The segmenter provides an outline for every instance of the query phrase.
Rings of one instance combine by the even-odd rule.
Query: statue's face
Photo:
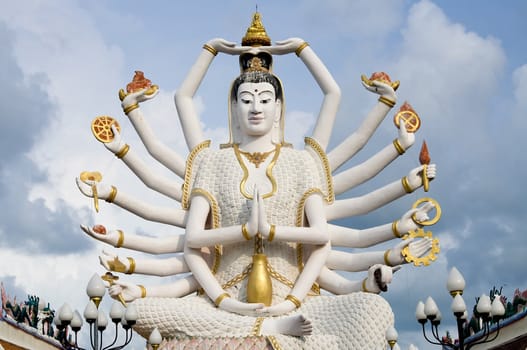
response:
[[[234,108],[240,127],[242,133],[252,136],[260,136],[268,134],[272,129],[273,123],[279,121],[281,110],[281,101],[276,99],[274,87],[269,83],[243,83],[238,87],[237,99]]]

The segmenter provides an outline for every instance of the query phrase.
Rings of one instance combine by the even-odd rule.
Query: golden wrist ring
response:
[[[401,238],[402,236],[402,234],[398,231],[397,226],[397,225],[399,221],[400,220],[396,220],[392,222],[392,227],[391,225],[392,231],[392,232],[396,238]]]
[[[141,298],[145,298],[147,294],[146,289],[143,285],[138,285],[138,286],[141,290]]]
[[[272,225],[271,223],[270,228],[268,239],[269,242],[273,241],[273,240],[275,236],[276,227],[273,223]]]
[[[373,293],[366,288],[366,284],[367,278],[364,278],[362,282],[362,286],[361,287],[363,292],[369,293]]]
[[[412,193],[414,191],[411,187],[408,180],[407,176],[404,176],[401,180],[402,185],[406,193]]]
[[[403,155],[405,153],[405,149],[404,148],[401,144],[399,140],[397,138],[393,140],[393,144],[399,155]]]
[[[243,237],[247,240],[251,240],[251,238],[249,232],[248,232],[246,224],[243,224],[241,228],[242,233]]]
[[[384,261],[385,265],[390,266],[395,266],[390,262],[388,257],[391,250],[389,249],[385,251],[384,256]]]
[[[117,193],[117,188],[115,186],[111,186],[111,191],[108,197],[105,201],[109,203],[113,203],[114,199],[115,200]]]
[[[285,300],[287,300],[293,303],[297,309],[300,308],[301,304],[301,302],[298,298],[291,294],[290,294],[285,297]]]
[[[216,307],[219,307],[220,303],[226,298],[230,298],[231,297],[230,294],[229,294],[225,292],[225,293],[220,294],[214,301],[214,305],[215,303]]]
[[[203,47],[203,49],[207,50],[209,52],[214,56],[216,56],[218,53],[218,51],[210,45],[208,44],[204,44]]]
[[[119,235],[118,239],[115,246],[117,248],[123,247],[122,246],[124,242],[124,232],[121,230],[117,230],[117,231]]]
[[[115,155],[117,158],[122,159],[128,152],[130,148],[131,147],[127,144],[125,144]]]
[[[138,108],[139,108],[139,104],[137,102],[133,104],[124,108],[123,109],[124,113],[127,115],[132,111]]]
[[[304,42],[295,50],[295,54],[299,57],[302,51],[305,47],[309,46],[310,45],[306,42]]]
[[[378,100],[380,102],[391,108],[393,108],[395,106],[396,102],[386,97],[382,96],[380,96]]]
[[[130,266],[126,274],[133,274],[135,270],[136,265],[135,260],[131,257],[127,257],[127,258],[129,262]]]

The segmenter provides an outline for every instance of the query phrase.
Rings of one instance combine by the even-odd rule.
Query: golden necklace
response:
[[[239,149],[239,153],[246,157],[246,159],[250,162],[255,165],[256,168],[259,168],[260,164],[264,162],[268,157],[270,155],[274,152],[275,152],[275,149],[267,152],[247,152],[240,150]]]

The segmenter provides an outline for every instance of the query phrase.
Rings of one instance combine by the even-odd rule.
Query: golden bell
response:
[[[270,306],[272,301],[272,282],[267,267],[267,259],[265,254],[254,254],[252,268],[249,274],[247,289],[247,301],[250,303],[262,303],[267,306]]]

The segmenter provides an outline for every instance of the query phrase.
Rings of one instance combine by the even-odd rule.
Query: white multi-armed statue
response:
[[[183,275],[169,285],[145,286],[122,282],[113,283],[110,289],[111,296],[136,305],[140,315],[134,330],[146,337],[156,327],[167,340],[166,346],[191,342],[195,345],[250,342],[264,348],[333,348],[384,349],[386,329],[393,325],[393,314],[387,302],[379,294],[391,282],[393,270],[413,257],[417,259],[430,253],[435,244],[431,238],[401,239],[405,233],[420,228],[435,205],[427,200],[392,223],[361,230],[328,224],[333,220],[364,214],[415,190],[435,177],[435,164],[428,164],[414,169],[401,179],[360,197],[338,200],[333,197],[372,178],[414,143],[415,138],[408,121],[402,117],[396,139],[363,163],[339,173],[333,173],[364,146],[396,102],[395,84],[385,75],[362,80],[366,89],[379,96],[378,101],[357,130],[326,156],[326,151],[340,99],[340,89],[325,66],[305,41],[294,38],[271,44],[257,12],[240,46],[222,39],[213,39],[206,44],[174,98],[182,128],[189,150],[186,160],[161,142],[144,118],[139,104],[155,98],[158,89],[139,74],[120,95],[123,109],[151,155],[175,174],[178,180],[162,178],[151,170],[124,141],[113,120],[92,128],[108,149],[124,162],[148,187],[181,203],[181,208],[152,206],[100,181],[98,177],[85,173],[76,180],[80,189],[87,196],[104,199],[146,219],[184,228],[185,233],[159,239],[95,227],[81,226],[87,234],[110,245],[153,254],[180,253],[171,258],[135,260],[103,252],[99,259],[108,271],[163,276]],[[324,94],[322,105],[312,136],[306,137],[304,150],[296,150],[284,140],[285,102],[281,81],[272,73],[272,56],[296,53],[311,73]],[[230,136],[228,143],[214,147],[204,137],[193,98],[212,61],[219,52],[239,57],[241,73],[230,86],[228,111]],[[344,252],[333,247],[363,248],[396,239],[394,246],[386,251]],[[368,271],[366,279],[354,281],[339,275],[337,271]]]

